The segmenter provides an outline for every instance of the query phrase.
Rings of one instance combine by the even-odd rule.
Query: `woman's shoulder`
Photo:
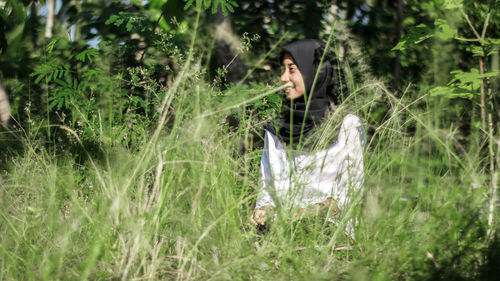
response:
[[[274,133],[267,129],[265,129],[265,131],[264,138],[265,142],[269,142],[269,140],[272,140],[276,142],[276,141],[280,141],[279,140]]]
[[[344,126],[345,125],[349,125],[353,126],[358,125],[362,125],[362,121],[360,117],[354,114],[350,113],[348,113],[344,118],[342,122]]]
[[[280,150],[284,149],[284,146],[280,139],[272,132],[270,130],[266,129],[265,130],[265,136],[264,141],[268,148],[272,148]]]

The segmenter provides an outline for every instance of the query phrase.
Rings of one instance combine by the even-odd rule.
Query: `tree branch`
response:
[[[469,26],[478,39],[481,39],[481,37],[473,25],[468,16],[464,11],[462,7],[460,5],[459,9],[462,14],[466,20]]]

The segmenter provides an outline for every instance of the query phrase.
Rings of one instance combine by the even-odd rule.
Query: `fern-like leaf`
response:
[[[81,76],[84,78],[88,78],[90,79],[94,77],[99,75],[102,72],[98,69],[91,69],[87,71]]]
[[[59,79],[66,76],[69,70],[69,66],[65,64],[54,64],[48,63],[35,67],[34,72],[29,75],[32,77],[36,77],[35,80],[35,84],[37,84],[44,78],[45,78],[45,82],[48,83],[55,80],[55,79]]]
[[[192,7],[192,5],[194,1],[195,0],[189,0],[185,1],[187,2],[184,7],[184,10],[187,10],[191,5]]]
[[[217,13],[217,10],[220,5],[222,12],[224,16],[228,16],[228,11],[232,13],[233,11],[234,13],[234,7],[238,7],[238,5],[236,1],[232,0],[197,0],[196,5],[198,6],[203,4],[205,10],[211,8],[212,15],[213,14]],[[195,0],[185,0],[186,4],[184,7],[185,11],[186,10],[193,5],[194,1]]]
[[[98,50],[94,48],[90,48],[83,51],[77,55],[76,56],[75,58],[80,61],[83,62],[88,61],[91,63],[92,63],[94,58],[98,56],[99,52]]]

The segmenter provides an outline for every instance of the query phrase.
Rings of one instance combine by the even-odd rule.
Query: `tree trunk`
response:
[[[37,50],[39,41],[38,42],[39,36],[37,14],[37,8],[36,4],[33,0],[30,5],[30,29],[31,37],[34,48],[35,50],[36,48]]]
[[[491,83],[490,88],[492,93],[490,97],[491,98],[492,106],[492,112],[494,112],[494,123],[500,125],[499,121],[500,119],[500,96],[497,94],[493,94],[496,93],[500,93],[500,78],[496,76],[496,78],[491,79]],[[490,68],[492,72],[498,72],[500,69],[500,57],[498,53],[491,55],[491,63]],[[500,126],[498,129],[500,130]]]
[[[218,12],[214,18],[215,38],[214,55],[215,66],[224,70],[227,71],[225,75],[222,79],[225,83],[221,83],[220,88],[224,90],[226,88],[226,83],[236,84],[244,78],[248,71],[248,66],[240,59],[241,53],[241,43],[239,37],[233,32],[230,15],[225,17],[219,7]],[[253,145],[253,135],[247,136],[240,142],[240,153],[243,154],[247,149]],[[230,114],[226,116],[226,121],[229,126],[233,128],[239,127],[240,119]]]
[[[53,33],[52,32],[54,23],[55,7],[55,0],[48,0],[47,3],[47,11],[48,9],[47,16],[45,30],[45,37],[47,38],[51,38],[53,37]]]
[[[241,44],[238,36],[233,33],[231,22],[230,15],[224,17],[220,8],[214,19],[216,35],[215,46],[215,61],[217,66],[227,70],[225,77],[225,81],[229,83],[237,83],[246,75],[248,68],[240,58],[241,52],[238,50]]]
[[[403,2],[402,0],[398,0],[397,5],[397,10],[396,31],[396,41],[394,45],[395,45],[400,41],[401,37],[402,30],[403,12]],[[398,49],[398,51],[396,51],[396,57],[394,61],[393,72],[393,87],[395,91],[398,88],[399,80],[401,69],[401,53]]]
[[[77,41],[80,39],[81,35],[81,23],[80,25],[81,20],[77,20],[74,24],[74,32],[73,41]],[[75,5],[78,13],[80,13],[82,10],[82,2],[81,0],[77,0]]]
[[[11,112],[10,111],[10,107],[5,89],[4,88],[1,79],[0,80],[0,120],[2,124],[2,125],[7,126],[10,119]]]

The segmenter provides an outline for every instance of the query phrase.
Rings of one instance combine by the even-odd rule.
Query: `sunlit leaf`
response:
[[[230,12],[234,12],[234,7],[238,7],[238,5],[236,1],[230,0],[205,0],[201,1],[197,1],[196,4],[197,6],[202,5],[205,10],[211,8],[211,12],[214,14],[218,12],[216,11],[220,8],[224,16],[228,16],[228,11]],[[194,1],[195,0],[185,0],[186,2],[184,9],[186,10],[193,5]]]
[[[467,51],[473,54],[473,56],[484,56],[484,51],[482,47],[478,46],[473,46],[473,45],[465,48]]]
[[[451,39],[455,37],[457,33],[457,30],[449,26],[448,22],[442,19],[437,19],[434,23],[434,24],[437,29],[436,35],[443,40],[447,40]]]
[[[453,87],[445,86],[439,86],[441,87],[436,87],[430,90],[430,95],[433,96],[442,96],[446,98],[452,99],[453,98],[464,98],[471,99],[476,95],[479,93],[470,90],[466,90],[462,88]]]
[[[90,48],[88,49],[87,49],[78,54],[75,58],[80,61],[83,62],[87,61],[86,60],[92,63],[94,58],[98,56],[99,52],[100,51],[94,48]]]
[[[482,74],[480,74],[478,69],[473,68],[468,72],[464,72],[461,70],[455,70],[449,73],[453,75],[452,79],[446,86],[442,86],[433,88],[430,92],[431,96],[442,96],[448,98],[463,98],[472,99],[474,96],[479,95],[479,90],[482,80],[491,77],[498,77],[500,74],[499,72],[489,72]]]
[[[453,9],[462,8],[463,6],[463,0],[445,0],[444,3],[443,8],[446,9]]]
[[[184,10],[187,10],[191,5],[192,7],[192,5],[194,1],[195,0],[189,0],[185,1],[187,2],[184,7]]]
[[[48,44],[46,49],[49,54],[51,54],[57,42],[61,40],[67,40],[63,37],[56,37],[52,39]]]
[[[393,51],[397,50],[404,51],[409,45],[418,44],[427,39],[433,36],[434,31],[424,24],[421,24],[411,28],[408,34],[407,34],[400,40],[396,46],[392,48]]]
[[[87,71],[81,76],[84,78],[92,78],[97,76],[102,72],[98,69],[91,69]]]

